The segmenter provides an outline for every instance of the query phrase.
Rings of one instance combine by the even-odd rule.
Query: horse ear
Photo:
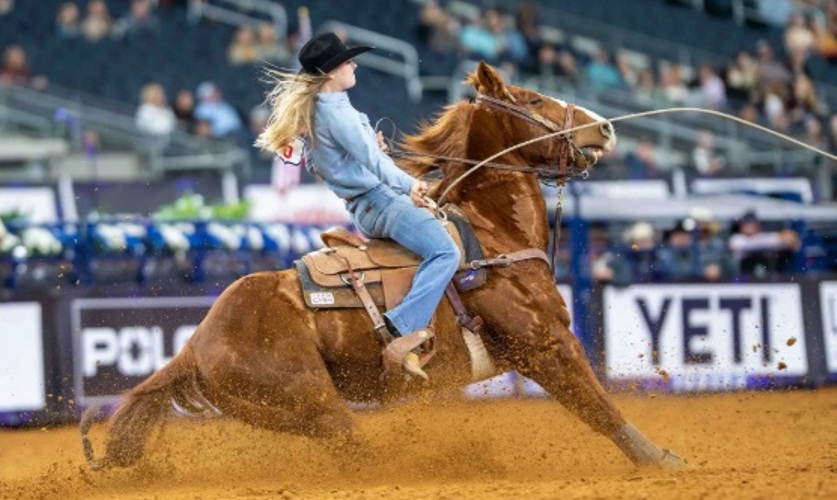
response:
[[[494,97],[503,98],[507,92],[503,79],[497,71],[485,62],[481,61],[475,73],[475,77],[473,82],[477,91]]]

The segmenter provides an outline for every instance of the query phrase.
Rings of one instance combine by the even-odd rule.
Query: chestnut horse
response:
[[[381,380],[381,344],[364,309],[308,309],[295,269],[247,275],[229,286],[216,301],[187,345],[169,364],[126,394],[110,422],[104,459],[95,462],[87,431],[93,420],[93,408],[84,415],[81,425],[86,456],[92,467],[131,465],[141,458],[150,431],[173,404],[190,411],[216,411],[266,429],[353,442],[353,414],[345,401],[384,401],[416,391],[463,386],[471,382],[469,355],[451,305],[443,300],[434,318],[437,353],[428,366],[430,382],[404,386],[394,395]],[[434,124],[423,127],[419,134],[407,138],[407,147],[417,155],[481,160],[567,124],[591,126],[573,131],[568,141],[558,138],[537,142],[504,154],[496,161],[519,170],[482,168],[458,183],[446,196],[468,215],[487,258],[527,248],[547,250],[549,235],[546,206],[537,177],[527,165],[561,165],[585,169],[616,144],[612,125],[596,114],[520,87],[506,86],[497,72],[483,62],[468,78],[480,97],[449,106]],[[597,380],[578,339],[570,332],[567,306],[556,289],[550,269],[543,260],[528,260],[492,270],[485,285],[461,295],[468,311],[484,320],[483,340],[500,372],[514,370],[534,380],[592,429],[610,438],[635,464],[680,467],[682,459],[654,445],[625,420]],[[449,160],[440,166],[444,179],[433,189],[436,197],[472,165]],[[407,161],[403,168],[416,176],[430,169],[419,161]],[[572,165],[558,159],[561,154],[569,157]]]

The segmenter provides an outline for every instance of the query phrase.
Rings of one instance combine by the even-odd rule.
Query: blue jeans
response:
[[[420,256],[422,261],[414,277],[411,289],[400,304],[385,314],[400,332],[405,335],[418,329],[428,326],[447,285],[457,270],[460,259],[460,252],[454,241],[440,223],[428,210],[415,206],[407,195],[398,195],[387,186],[383,184],[349,203],[346,208],[352,213],[354,225],[366,236],[372,238],[390,238]]]

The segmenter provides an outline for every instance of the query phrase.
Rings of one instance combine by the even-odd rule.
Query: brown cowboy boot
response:
[[[434,332],[430,327],[414,331],[409,334],[397,337],[387,345],[383,352],[384,364],[387,371],[394,369],[399,365],[410,375],[420,377],[425,380],[430,380],[423,368],[435,354],[435,345],[432,341],[436,337]],[[419,348],[424,344],[430,342],[429,348],[423,351]]]

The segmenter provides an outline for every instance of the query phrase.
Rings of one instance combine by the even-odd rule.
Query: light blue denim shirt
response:
[[[315,133],[311,154],[314,171],[322,177],[328,187],[338,196],[345,199],[359,196],[368,192],[383,183],[399,194],[409,194],[411,187],[417,180],[398,168],[389,156],[380,149],[375,134],[367,116],[353,108],[346,92],[318,94],[315,109],[314,123]]]

